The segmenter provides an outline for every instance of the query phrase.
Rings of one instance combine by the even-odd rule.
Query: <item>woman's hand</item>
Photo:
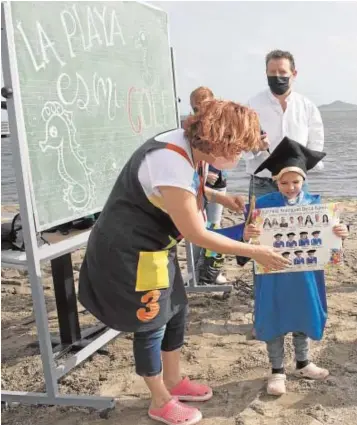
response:
[[[211,202],[216,202],[231,210],[238,212],[245,212],[245,201],[243,196],[237,195],[232,195],[220,193],[216,191],[216,194],[212,196],[216,199],[215,200]]]
[[[342,239],[346,239],[348,237],[349,233],[347,226],[343,224],[340,224],[333,226],[333,231],[336,236]]]
[[[214,186],[214,185],[216,182],[219,176],[217,176],[219,175],[213,172],[208,172],[207,177],[207,181],[210,185]]]
[[[249,241],[250,239],[258,237],[261,235],[261,231],[257,226],[253,224],[249,224],[249,225],[245,227],[244,232],[244,239],[245,241]]]
[[[263,266],[271,270],[282,270],[286,268],[291,265],[291,261],[283,257],[278,253],[274,251],[274,249],[269,246],[255,246],[256,250],[252,257],[254,260]]]

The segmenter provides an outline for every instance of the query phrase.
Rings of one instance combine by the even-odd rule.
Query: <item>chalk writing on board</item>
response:
[[[126,44],[118,18],[114,9],[111,12],[110,17],[106,16],[106,7],[103,7],[101,15],[97,9],[87,6],[86,11],[86,25],[87,33],[85,33],[83,23],[80,18],[75,5],[73,5],[71,13],[68,9],[61,12],[61,21],[68,45],[68,51],[70,58],[75,58],[76,55],[73,49],[72,38],[80,38],[82,42],[81,46],[84,51],[91,51],[94,45],[92,41],[96,40],[96,45],[102,45],[103,41],[97,28],[98,22],[101,25],[106,47],[110,47],[115,45],[114,37],[118,36],[124,46]],[[33,66],[37,72],[45,68],[50,62],[52,55],[62,67],[66,65],[66,63],[59,53],[55,42],[51,40],[47,33],[40,22],[36,21],[37,34],[40,46],[41,60],[37,59],[28,37],[23,28],[21,21],[17,22],[17,28],[21,35],[31,58]],[[107,30],[108,25],[109,31]]]
[[[59,100],[66,106],[76,105],[80,110],[87,110],[91,99],[92,98],[94,104],[99,106],[101,101],[106,102],[107,117],[112,121],[116,118],[116,109],[120,109],[124,107],[125,103],[124,98],[117,91],[117,85],[108,77],[104,78],[94,73],[90,86],[81,75],[77,71],[75,74],[75,84],[69,74],[65,73],[61,73],[58,78],[56,86]],[[141,128],[148,128],[153,125],[158,126],[166,123],[159,123],[155,103],[150,90],[144,88],[138,89],[134,88],[130,88],[128,92],[128,111],[129,119],[134,131],[141,134]],[[138,125],[134,125],[131,110],[132,103],[137,103],[140,114],[138,118]],[[165,112],[164,98],[165,97],[161,96],[159,103]],[[149,116],[145,119],[144,109],[148,108]]]
[[[90,208],[94,200],[95,185],[91,176],[93,171],[86,165],[86,157],[80,153],[80,146],[76,141],[75,136],[76,130],[72,118],[72,113],[64,109],[59,102],[46,102],[42,111],[42,118],[46,124],[46,139],[39,142],[40,147],[45,153],[47,149],[55,149],[58,155],[57,162],[57,167],[58,173],[62,180],[67,184],[63,191],[63,199],[68,205],[69,209],[75,212],[80,212]],[[82,176],[78,175],[78,169],[82,170]],[[71,169],[76,170],[75,174],[71,174]],[[86,184],[80,182],[84,180]]]
[[[42,230],[101,210],[118,176],[129,157],[144,141],[162,132],[176,128],[177,122],[166,13],[138,2],[75,2],[71,1],[51,2],[11,2],[11,6],[22,103],[31,172],[34,211],[37,229]]]

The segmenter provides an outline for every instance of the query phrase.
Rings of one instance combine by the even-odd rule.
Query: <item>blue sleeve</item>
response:
[[[237,241],[241,241],[243,240],[243,236],[245,223],[242,223],[237,225],[225,228],[217,229],[210,229],[213,231],[220,234]]]
[[[245,223],[242,223],[235,226],[219,229],[213,229],[211,230],[215,232],[230,238],[237,241],[243,242],[243,238]],[[243,266],[248,262],[250,261],[250,258],[241,256],[236,256],[236,260],[238,265]]]

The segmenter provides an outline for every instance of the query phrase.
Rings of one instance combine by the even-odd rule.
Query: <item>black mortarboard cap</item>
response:
[[[321,233],[321,231],[317,230],[316,230],[312,232],[312,235]]]
[[[280,237],[284,236],[280,233],[278,233],[274,235],[274,238],[280,236]]]
[[[288,238],[290,236],[295,236],[296,234],[292,232],[291,233],[287,233]]]
[[[266,160],[256,169],[255,174],[267,169],[271,172],[273,176],[277,176],[284,168],[293,167],[297,167],[303,171],[306,174],[308,170],[313,168],[325,157],[326,153],[313,150],[307,148],[295,141],[285,136],[283,139]]]
[[[302,253],[303,253],[303,250],[298,250],[294,252],[295,254]]]
[[[283,251],[282,256],[289,255],[290,255],[290,252],[288,251],[285,252],[284,253]]]
[[[302,232],[300,232],[300,236],[306,234],[307,236],[308,232],[304,231]]]
[[[307,252],[308,254],[313,253],[315,253],[317,251],[313,249],[312,250],[308,250]]]

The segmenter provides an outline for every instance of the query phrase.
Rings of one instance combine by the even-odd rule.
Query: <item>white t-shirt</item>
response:
[[[158,189],[159,186],[171,186],[181,188],[186,190],[197,196],[200,180],[197,172],[186,158],[177,152],[166,149],[157,149],[147,154],[139,168],[138,177],[144,191],[150,202],[163,210],[161,199],[161,195]],[[185,150],[192,162],[192,154],[189,142],[184,138],[184,129],[177,129],[155,137],[156,141],[173,144],[178,146]]]

